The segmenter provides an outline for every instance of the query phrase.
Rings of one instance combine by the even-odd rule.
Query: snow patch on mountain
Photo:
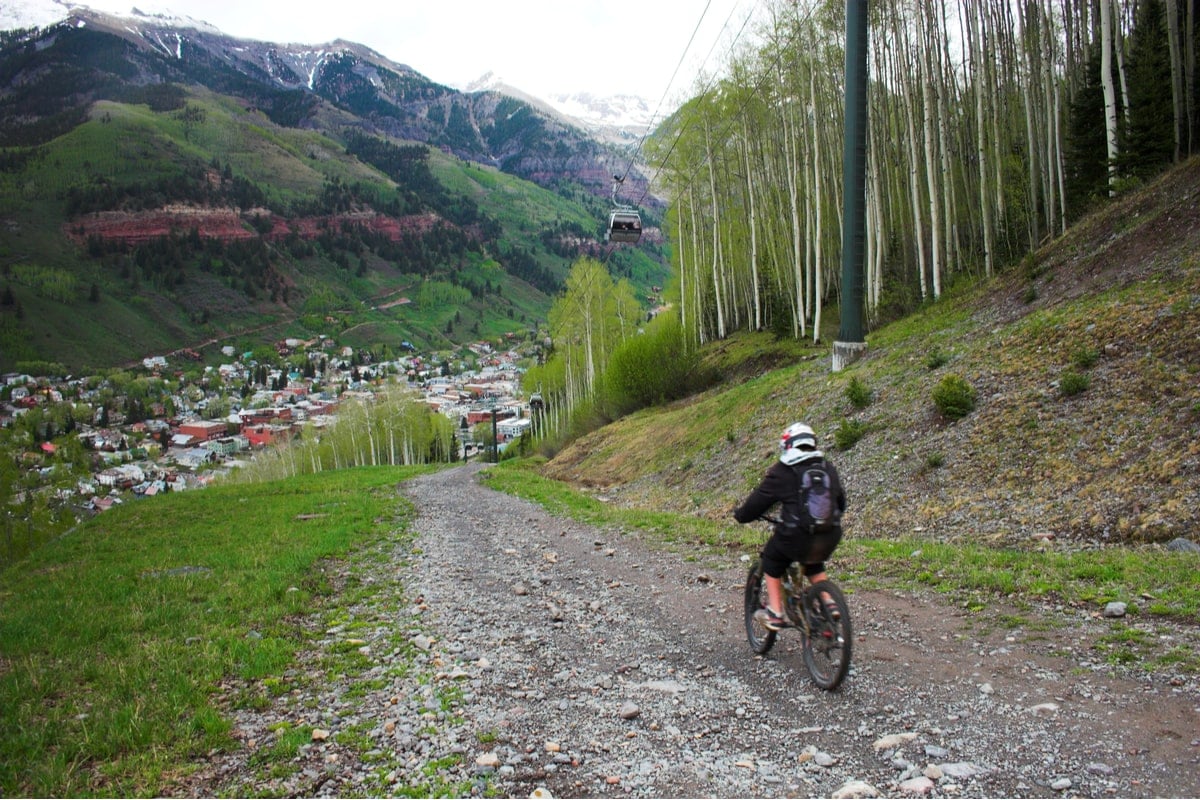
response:
[[[509,84],[500,76],[493,72],[488,72],[459,89],[468,92],[493,91],[505,94],[554,112],[599,138],[618,144],[634,144],[651,130],[651,126],[659,122],[646,98],[629,95],[600,96],[589,93],[558,94],[547,97],[535,97]]]
[[[25,29],[52,25],[67,18],[76,4],[60,2],[62,0],[6,0],[0,6],[0,30]]]
[[[5,0],[0,5],[0,30],[44,28],[66,20],[73,14],[86,13],[98,16],[105,16],[134,23],[152,24],[183,29],[192,29],[213,34],[221,34],[217,28],[206,22],[171,12],[167,7],[156,3],[143,3],[120,15],[111,15],[92,8],[84,4],[54,0]],[[170,47],[163,45],[169,51]]]
[[[489,72],[459,89],[469,92],[494,91],[514,97],[559,117],[603,141],[626,146],[636,145],[659,120],[645,98],[629,95],[601,96],[586,92],[537,97],[507,83],[495,72]],[[168,55],[179,57],[181,40],[178,34],[166,40],[164,29],[193,30],[207,34],[225,36],[220,30],[206,22],[174,13],[154,0],[137,0],[138,6],[123,14],[115,15],[98,11],[86,5],[65,0],[0,0],[0,30],[43,28],[63,21],[74,15],[121,27],[142,36]],[[312,88],[312,77],[325,59],[351,44],[339,41],[322,46],[287,46],[276,43],[277,48],[264,65],[268,72],[280,79],[277,65],[285,65]]]

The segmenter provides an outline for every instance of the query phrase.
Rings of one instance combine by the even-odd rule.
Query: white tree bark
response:
[[[749,218],[750,252],[749,256],[750,264],[750,275],[752,294],[753,330],[761,330],[763,326],[763,317],[759,283],[758,258],[757,222],[754,191],[753,171],[750,158],[750,134],[743,117],[743,148]]]
[[[919,67],[923,107],[923,123],[922,136],[924,144],[924,162],[930,220],[930,233],[931,259],[930,263],[932,290],[935,300],[941,295],[941,269],[942,224],[937,169],[937,159],[935,142],[936,130],[936,103],[932,95],[932,78],[927,56],[919,59]]]
[[[1113,52],[1113,14],[1110,0],[1100,0],[1101,36],[1101,81],[1105,107],[1105,123],[1107,154],[1109,166],[1109,195],[1115,194],[1116,168],[1116,159],[1118,155],[1116,97],[1112,74]]]
[[[815,111],[818,107],[818,100],[816,88],[816,71],[810,68],[810,111],[809,118],[812,131],[812,151],[811,155],[813,182],[809,205],[813,210],[814,217],[813,221],[814,229],[811,237],[813,245],[812,256],[812,291],[810,297],[810,305],[812,309],[812,337],[814,342],[819,341],[821,325],[821,313],[824,289],[822,283],[824,268],[824,259],[822,245],[823,237],[823,221],[824,191],[822,177],[823,166],[821,156],[821,144],[820,140],[821,126],[817,124]]]
[[[985,97],[987,90],[985,59],[986,47],[984,18],[985,14],[982,4],[965,6],[971,62],[974,75],[975,101],[976,145],[979,188],[980,221],[983,238],[983,255],[985,274],[990,278],[994,272],[994,246],[992,240],[993,223],[990,199],[989,181],[986,114],[985,109]]]
[[[717,338],[722,339],[726,338],[725,317],[725,311],[722,293],[720,230],[719,195],[717,191],[711,135],[707,118],[706,120],[705,136],[706,140],[707,162],[712,202],[713,221],[712,228],[712,271],[715,305],[717,317]]]

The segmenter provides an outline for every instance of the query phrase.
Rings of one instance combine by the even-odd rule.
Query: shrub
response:
[[[1096,364],[1099,359],[1099,352],[1096,348],[1084,346],[1074,350],[1071,355],[1071,363],[1080,370],[1087,370]]]
[[[1080,394],[1090,387],[1090,379],[1087,375],[1068,370],[1062,374],[1059,383],[1059,390],[1062,396],[1067,397],[1071,397]]]
[[[955,374],[950,374],[943,377],[935,387],[933,391],[933,400],[940,413],[950,419],[960,419],[970,413],[975,407],[975,392],[973,388],[965,379]]]
[[[925,459],[925,465],[927,469],[932,470],[937,469],[943,466],[945,462],[945,458],[943,454],[939,453],[929,453]]]
[[[871,392],[864,382],[863,382],[857,376],[852,377],[845,390],[845,395],[853,407],[857,409],[861,409],[867,407],[871,401]]]
[[[839,450],[849,450],[867,431],[867,427],[863,422],[843,419],[834,433],[835,442]]]
[[[926,366],[931,371],[935,370],[946,364],[949,360],[949,356],[943,353],[935,347],[929,354],[926,359]]]
[[[647,326],[644,333],[629,338],[614,351],[602,376],[599,407],[608,417],[615,419],[643,408],[683,397],[703,388],[709,379],[700,367],[696,351],[687,347],[686,338],[677,317],[661,314]]]

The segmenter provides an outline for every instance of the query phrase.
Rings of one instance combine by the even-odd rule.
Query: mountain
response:
[[[657,120],[654,112],[644,98],[630,95],[597,96],[590,93],[554,94],[544,99],[536,98],[509,84],[500,76],[490,72],[467,84],[466,92],[492,91],[522,100],[543,110],[560,116],[570,123],[582,128],[600,141],[627,147],[635,147],[652,129]]]
[[[244,81],[266,84],[276,89],[308,92],[359,116],[382,132],[398,138],[427,143],[472,161],[487,164],[545,185],[573,179],[601,197],[610,194],[612,173],[629,162],[628,146],[644,136],[652,114],[640,98],[594,98],[589,95],[563,96],[548,103],[495,80],[475,81],[465,93],[434,83],[409,66],[396,63],[365,46],[340,39],[318,45],[263,42],[229,37],[206,22],[167,13],[147,14],[137,10],[118,16],[57,0],[18,0],[0,12],[0,26],[8,30],[59,25],[109,32],[175,65],[144,70],[135,80],[176,77],[202,69],[232,69]],[[643,166],[635,162],[625,190],[643,196],[647,189]],[[275,122],[312,122],[291,117],[297,109],[277,109]]]
[[[229,37],[203,22],[167,15],[114,16],[50,0],[18,6],[5,6],[0,48],[0,215],[0,264],[5,282],[0,310],[0,369],[33,359],[74,366],[112,364],[160,351],[239,335],[276,336],[287,326],[334,324],[362,332],[364,347],[404,339],[433,346],[537,326],[575,257],[588,254],[608,259],[610,271],[634,281],[648,301],[651,287],[665,283],[666,259],[655,225],[660,206],[636,165],[623,189],[626,198],[642,198],[647,232],[638,248],[614,248],[603,243],[612,175],[629,165],[629,149],[602,141],[543,102],[493,90],[459,92],[358,44],[339,40],[319,46],[251,41]],[[364,318],[362,308],[408,311],[410,317]],[[66,16],[41,27],[18,21],[52,19],[65,8]],[[425,302],[391,304],[416,292]]]

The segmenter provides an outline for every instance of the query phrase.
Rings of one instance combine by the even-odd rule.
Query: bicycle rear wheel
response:
[[[745,628],[749,645],[756,654],[766,654],[775,643],[777,632],[767,628],[755,618],[755,612],[767,606],[767,591],[761,561],[757,559],[749,570],[745,586],[744,603]]]
[[[844,593],[832,581],[826,580],[806,588],[804,595],[804,612],[809,625],[802,645],[804,661],[814,682],[822,689],[831,691],[837,688],[846,676],[850,667],[852,651],[852,630],[848,605]],[[826,607],[821,594],[827,594],[832,600],[836,614]]]

